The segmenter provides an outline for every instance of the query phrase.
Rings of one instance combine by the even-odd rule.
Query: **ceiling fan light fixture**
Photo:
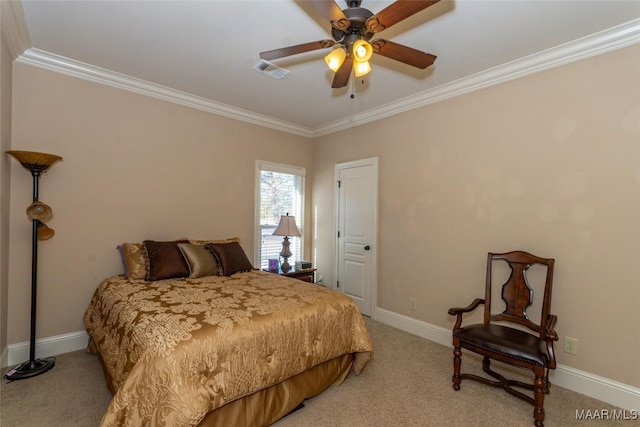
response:
[[[330,85],[334,89],[340,89],[348,85],[351,75],[355,74],[356,78],[364,76],[371,72],[370,58],[376,54],[422,70],[434,64],[436,56],[389,40],[381,39],[373,39],[374,35],[439,2],[440,0],[411,1],[407,0],[395,0],[376,14],[360,6],[362,0],[346,0],[347,8],[342,10],[336,0],[307,0],[331,25],[331,39],[319,40],[261,52],[260,59],[267,61],[322,49],[335,48],[324,58],[328,66],[335,74]]]
[[[363,39],[359,39],[354,42],[352,48],[354,60],[359,63],[363,63],[367,62],[371,58],[373,53],[373,49],[370,43]]]
[[[325,61],[327,65],[333,72],[337,72],[337,71],[342,65],[346,57],[346,51],[342,47],[338,47],[330,52],[329,54],[324,57]]]
[[[372,70],[369,61],[364,61],[366,62],[356,62],[354,65],[354,75],[357,77],[362,77],[368,74]]]

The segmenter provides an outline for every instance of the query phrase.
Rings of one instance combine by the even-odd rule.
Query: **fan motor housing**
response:
[[[331,29],[332,36],[336,42],[343,42],[348,38],[353,38],[353,39],[352,41],[360,37],[363,37],[367,40],[371,38],[371,35],[367,36],[365,29],[366,20],[375,15],[367,9],[358,6],[360,2],[357,1],[358,5],[345,9],[342,11],[347,19],[350,21],[350,25],[348,29],[344,31],[339,30],[333,27]],[[360,36],[355,38],[351,37],[354,35]]]
[[[350,29],[354,27],[359,28],[363,28],[367,20],[374,15],[372,12],[367,9],[359,7],[351,7],[343,10],[344,15],[348,18],[351,24]]]

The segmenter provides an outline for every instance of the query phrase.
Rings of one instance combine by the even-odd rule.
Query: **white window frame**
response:
[[[302,191],[301,198],[301,213],[300,218],[296,217],[296,224],[301,234],[300,238],[301,252],[301,259],[305,260],[305,194],[306,190],[305,185],[306,169],[302,167],[259,160],[256,160],[255,177],[255,203],[254,248],[254,266],[260,269],[261,261],[261,254],[262,228],[260,222],[260,208],[261,196],[260,192],[261,184],[261,171],[268,171],[300,176],[302,181],[301,186]]]

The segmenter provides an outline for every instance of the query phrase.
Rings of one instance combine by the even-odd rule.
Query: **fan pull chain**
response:
[[[350,98],[353,99],[355,98],[354,88],[353,83],[353,81],[350,82],[351,87],[351,91]],[[361,81],[361,84],[364,85],[365,83],[364,77]]]
[[[355,79],[351,79],[350,81],[351,93],[350,98],[353,99],[355,98],[354,88],[353,81]]]

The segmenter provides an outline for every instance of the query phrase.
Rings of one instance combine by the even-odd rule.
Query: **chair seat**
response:
[[[516,359],[537,365],[546,366],[548,361],[545,342],[538,337],[524,331],[500,325],[490,324],[476,324],[461,328],[453,333],[453,337],[468,345],[504,355]]]

